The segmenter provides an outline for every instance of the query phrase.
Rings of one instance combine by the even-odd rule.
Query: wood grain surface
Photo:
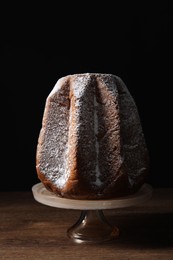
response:
[[[111,223],[118,226],[120,230],[120,235],[118,239],[108,242],[97,244],[76,244],[67,237],[66,230],[77,221],[80,215],[80,210],[59,209],[41,204],[34,200],[32,192],[0,192],[0,259],[21,260],[30,259],[34,260],[65,259],[88,259],[92,260],[101,259],[107,260],[116,259],[142,259],[173,260],[173,189],[169,188],[158,188],[153,190],[153,195],[151,199],[141,205],[126,208],[110,210],[105,210],[104,214]]]

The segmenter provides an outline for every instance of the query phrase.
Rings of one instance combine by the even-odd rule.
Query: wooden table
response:
[[[41,204],[34,200],[32,192],[0,192],[0,260],[23,260],[27,259],[38,260],[61,259],[59,260],[72,259],[107,260],[116,259],[126,259],[130,260],[141,259],[173,260],[173,188],[155,188],[151,199],[142,205],[126,208],[110,210],[105,210],[104,214],[111,223],[117,225],[120,229],[120,235],[118,239],[100,244],[76,244],[67,237],[66,232],[68,228],[76,222],[80,214],[80,210],[59,209]]]

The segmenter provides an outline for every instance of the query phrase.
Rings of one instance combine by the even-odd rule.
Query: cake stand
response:
[[[134,206],[142,203],[151,198],[152,194],[152,187],[146,183],[141,187],[139,191],[132,195],[124,197],[120,197],[116,199],[100,200],[82,200],[61,198],[46,189],[42,183],[37,184],[33,185],[32,190],[33,195],[35,200],[42,204],[47,205],[52,207],[68,209],[81,210],[81,214],[79,218],[76,223],[67,229],[67,234],[68,238],[77,243],[96,243],[103,242],[118,238],[120,233],[119,228],[113,225],[108,221],[104,215],[103,210],[121,208]]]

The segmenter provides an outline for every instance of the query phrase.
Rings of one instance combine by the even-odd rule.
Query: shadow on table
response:
[[[173,212],[169,213],[155,214],[148,214],[144,215],[142,214],[132,215],[134,214],[119,216],[109,216],[109,221],[113,224],[119,227],[120,231],[120,237],[116,240],[110,243],[116,243],[119,247],[123,247],[136,248],[136,247],[144,249],[147,248],[160,248],[160,249],[164,248],[173,247]]]

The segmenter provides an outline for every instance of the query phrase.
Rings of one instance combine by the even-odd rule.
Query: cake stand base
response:
[[[76,223],[67,229],[67,234],[68,238],[77,243],[98,243],[107,241],[118,238],[120,233],[119,228],[111,224],[106,218],[103,213],[103,209],[109,209],[122,208],[127,207],[134,206],[147,200],[152,197],[152,187],[148,184],[144,184],[139,191],[132,195],[115,199],[103,200],[85,200],[67,199],[59,197],[53,193],[47,190],[42,183],[37,183],[32,188],[33,195],[36,201],[46,205],[59,208],[74,209],[81,209],[81,214],[79,218]]]
[[[107,241],[114,239],[119,237],[119,231],[118,227],[111,225],[105,217],[102,210],[82,210],[80,217],[76,223],[71,227],[67,230],[67,236],[75,242],[78,243],[84,243],[82,242],[89,243],[95,243]]]

